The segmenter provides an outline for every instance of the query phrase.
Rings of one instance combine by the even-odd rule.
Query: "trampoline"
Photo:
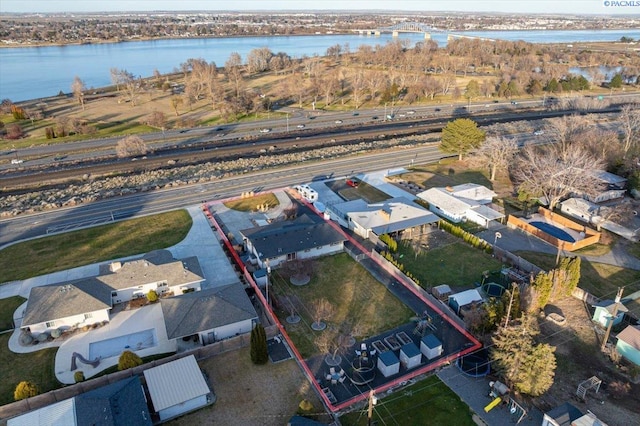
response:
[[[576,241],[572,236],[565,231],[556,226],[545,222],[537,221],[533,221],[528,223],[529,224],[554,237],[564,241],[572,243]]]
[[[483,377],[490,373],[490,366],[488,352],[486,349],[481,349],[459,358],[456,362],[456,364],[460,371],[465,374],[472,377]]]
[[[504,293],[506,290],[502,285],[494,282],[489,282],[482,285],[482,290],[490,297],[501,297]]]

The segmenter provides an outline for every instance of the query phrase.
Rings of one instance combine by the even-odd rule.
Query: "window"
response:
[[[85,313],[84,315],[84,319],[86,320],[91,318],[93,317],[92,313]]]
[[[47,328],[51,328],[55,327],[56,323],[55,321],[48,321],[50,322],[46,322],[45,324]]]

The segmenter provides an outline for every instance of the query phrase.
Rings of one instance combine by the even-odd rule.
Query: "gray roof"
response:
[[[612,300],[610,299],[606,299],[593,304],[594,307],[601,307],[606,309],[609,313],[613,314],[614,307],[616,303]],[[621,302],[618,306],[618,314],[626,312],[628,312],[628,310]]]
[[[260,255],[261,260],[277,257],[282,255],[342,242],[347,239],[330,224],[320,218],[307,215],[301,215],[293,221],[280,221],[261,227],[250,228],[240,231],[243,236],[250,240],[256,250]]]
[[[117,426],[152,426],[151,416],[145,398],[141,382],[137,375],[81,394],[75,397],[76,401],[76,417],[78,425]]]
[[[379,235],[437,222],[439,221],[439,217],[419,205],[404,197],[397,197],[377,203],[367,204],[365,200],[359,199],[331,206],[331,208],[344,214],[348,214],[352,220],[365,229],[371,229],[375,234]]]
[[[121,268],[113,272],[97,277],[104,283],[114,290],[129,288],[156,282],[166,281],[169,287],[174,286],[202,281],[205,279],[200,275],[191,271],[186,261],[180,260],[175,260],[171,262],[156,265],[145,259],[141,259],[124,263]],[[191,264],[197,263],[197,257],[188,259]],[[202,273],[199,269],[198,263],[198,272]]]
[[[561,426],[570,426],[573,421],[583,416],[582,412],[570,403],[567,402],[557,407],[546,413],[547,416],[553,419]]]
[[[430,204],[435,206],[445,212],[455,215],[463,216],[469,208],[478,204],[477,202],[470,204],[448,193],[442,188],[431,188],[427,190],[417,194],[418,197],[426,201]]]
[[[160,299],[167,335],[169,339],[179,338],[245,320],[256,318],[257,314],[241,282],[229,285],[185,294],[176,297]]]
[[[627,179],[618,175],[601,170],[592,170],[591,173],[600,180],[608,184],[619,185],[625,183]]]
[[[636,349],[636,350],[640,351],[640,328],[632,326],[633,325],[628,325],[625,329],[616,336],[620,340],[625,342]]]
[[[22,323],[23,327],[30,325],[72,316],[111,308],[111,290],[95,277],[71,282],[33,287],[30,292],[27,305]]]
[[[451,193],[454,197],[465,199],[477,201],[490,201],[498,195],[494,191],[484,186],[478,184],[472,183],[466,183],[464,184],[460,184],[452,187],[444,188],[446,191]]]

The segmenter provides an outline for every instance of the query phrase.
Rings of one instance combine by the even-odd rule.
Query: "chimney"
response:
[[[122,266],[121,262],[117,261],[109,264],[109,271],[111,272],[115,272],[119,270]]]
[[[384,208],[383,208],[379,210],[379,213],[385,220],[390,221],[391,211]]]

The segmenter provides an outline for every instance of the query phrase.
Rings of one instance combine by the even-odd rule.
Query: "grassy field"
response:
[[[19,296],[14,296],[4,299],[0,299],[0,331],[9,330],[13,329],[13,314],[15,311],[26,299]]]
[[[277,197],[272,193],[268,193],[264,194],[259,194],[252,197],[242,198],[236,200],[225,202],[224,204],[227,208],[238,211],[245,212],[250,212],[257,211],[259,206],[267,204],[271,208],[275,207],[279,205],[279,201]]]
[[[42,393],[58,388],[61,386],[55,377],[54,371],[54,367],[56,348],[46,349],[31,353],[25,354],[16,354],[10,351],[8,347],[8,341],[11,334],[7,333],[0,335],[0,374],[2,378],[0,381],[0,405],[2,405],[13,402],[13,393],[17,385],[20,381],[27,380],[36,384]]]
[[[459,399],[457,395],[435,376],[431,376],[426,379],[397,392],[378,400],[374,408],[372,421],[380,425],[443,425],[470,426],[475,425],[472,419],[472,414],[466,404]],[[367,412],[365,408],[340,417],[341,424],[345,426],[363,426],[368,424]]]
[[[636,271],[602,263],[589,262],[582,259],[581,266],[581,275],[579,287],[600,298],[614,298],[618,287],[625,286],[625,294],[631,294],[632,292],[640,290],[640,271]],[[529,261],[546,270],[554,269],[556,256],[548,254],[533,252],[523,251],[516,254]]]
[[[361,266],[345,253],[312,260],[313,264],[310,283],[303,286],[295,286],[289,283],[288,275],[284,268],[275,270],[271,281],[274,291],[281,301],[285,295],[295,298],[294,304],[298,313],[303,318],[299,324],[287,324],[287,330],[304,358],[318,353],[314,340],[317,332],[312,331],[310,326],[313,321],[312,308],[314,302],[325,297],[334,308],[334,313],[325,320],[330,329],[339,327],[346,322],[354,325],[357,331],[353,334],[359,338],[365,338],[408,322],[414,313],[403,304]],[[289,313],[285,306],[281,306],[280,319],[284,323]]]
[[[501,269],[501,263],[490,255],[480,250],[474,248],[462,242],[458,242],[443,247],[422,252],[416,257],[413,247],[403,244],[399,245],[398,252],[400,257],[399,261],[404,264],[405,270],[410,271],[419,280],[422,287],[427,289],[435,285],[446,284],[458,288],[473,288],[473,283],[481,280],[483,271],[493,271]]]
[[[184,239],[192,225],[192,219],[187,211],[181,210],[71,232],[27,241],[12,245],[0,251],[0,268],[3,282],[18,280],[106,260],[133,255],[171,246]],[[15,261],[21,259],[26,261]]]

